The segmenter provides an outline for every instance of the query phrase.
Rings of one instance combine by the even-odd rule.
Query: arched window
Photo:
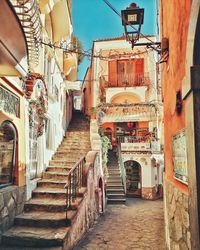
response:
[[[14,182],[14,171],[16,163],[16,151],[17,137],[17,133],[15,128],[13,124],[9,121],[4,121],[0,126],[0,188],[8,185],[12,185]]]

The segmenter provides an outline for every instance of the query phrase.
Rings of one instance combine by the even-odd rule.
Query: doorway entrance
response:
[[[9,121],[3,121],[3,122],[0,126],[0,187],[2,187],[14,184],[14,172],[16,167],[17,147],[17,132],[13,124]]]
[[[129,197],[140,197],[141,195],[141,167],[139,163],[135,161],[131,160],[124,162],[124,166],[126,170],[126,195]]]

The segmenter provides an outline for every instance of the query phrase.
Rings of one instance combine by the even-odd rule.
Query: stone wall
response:
[[[2,233],[12,226],[14,219],[14,217],[21,213],[22,213],[24,205],[26,198],[25,186],[21,187],[13,186],[9,186],[11,187],[8,187],[0,189],[0,242]]]
[[[165,209],[165,221],[166,241],[167,249],[172,250],[186,250],[191,249],[190,231],[189,228],[190,224],[189,220],[188,205],[188,194],[186,194],[182,192],[176,187],[167,180],[165,178],[164,185],[164,195],[165,199],[164,203]]]
[[[96,151],[89,151],[86,157],[86,164],[84,168],[84,173],[83,184],[86,188],[82,201],[78,208],[78,211],[75,218],[73,219],[71,227],[66,241],[63,249],[67,250],[72,248],[83,236],[94,223],[97,219],[102,211],[100,211],[99,203],[102,202],[102,208],[104,211],[105,201],[104,188],[104,184],[103,184],[101,201],[99,201],[100,196],[99,195],[99,186],[98,186],[100,177],[103,181],[102,171],[102,167],[101,163],[98,159],[100,154]],[[97,170],[101,168],[101,171]]]
[[[142,187],[142,198],[144,199],[153,200],[157,198],[156,190],[155,187],[148,187],[150,188],[146,187]]]

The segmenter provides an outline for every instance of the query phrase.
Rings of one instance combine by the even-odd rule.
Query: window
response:
[[[109,64],[109,81],[110,87],[115,87],[120,86],[118,87],[126,86],[130,87],[131,86],[136,86],[141,85],[143,80],[144,74],[144,59],[142,58],[138,58],[140,59],[124,60],[110,61]]]

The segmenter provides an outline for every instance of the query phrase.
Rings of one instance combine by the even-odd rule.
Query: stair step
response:
[[[112,193],[119,192],[123,192],[124,194],[124,189],[120,187],[121,188],[106,188],[107,193],[111,193],[112,191]]]
[[[38,211],[26,212],[19,215],[15,217],[14,224],[17,226],[37,227],[51,227],[56,228],[61,227],[70,226],[71,224],[72,219],[75,217],[76,213],[76,211],[71,210],[67,212],[67,219],[66,216],[66,212],[54,212],[54,213],[43,211]]]
[[[45,187],[41,187],[39,188],[35,188],[37,189],[33,190],[32,195],[33,198],[47,198],[64,199],[66,196],[66,190],[61,188],[52,188],[50,187],[46,188],[48,187],[43,188]]]
[[[24,204],[24,211],[26,211],[27,212],[36,210],[37,211],[58,212],[62,212],[66,211],[66,199],[52,199],[37,198],[33,198]],[[69,208],[72,210],[76,210],[79,204],[81,203],[82,199],[83,198],[78,198],[77,197],[76,202],[72,203],[71,207]]]
[[[61,172],[63,173],[57,172],[44,172],[43,174],[43,178],[46,179],[52,179],[50,178],[55,179],[66,180],[67,183],[67,181],[68,173]]]
[[[111,198],[113,199],[109,198],[111,199],[107,199],[107,204],[124,204],[126,201],[126,199],[119,199],[115,198],[117,199]]]
[[[2,243],[11,246],[35,247],[42,247],[63,246],[63,243],[65,239],[66,239],[68,234],[69,228],[65,227],[57,228],[58,229],[52,228],[48,228],[28,227],[14,226],[3,234],[2,239]]]
[[[51,187],[64,188],[64,187],[66,184],[66,180],[50,179],[41,179],[41,180],[37,182],[37,186],[40,187]]]
[[[68,173],[70,171],[71,167],[69,166],[49,166],[46,168],[46,172],[53,172]]]

